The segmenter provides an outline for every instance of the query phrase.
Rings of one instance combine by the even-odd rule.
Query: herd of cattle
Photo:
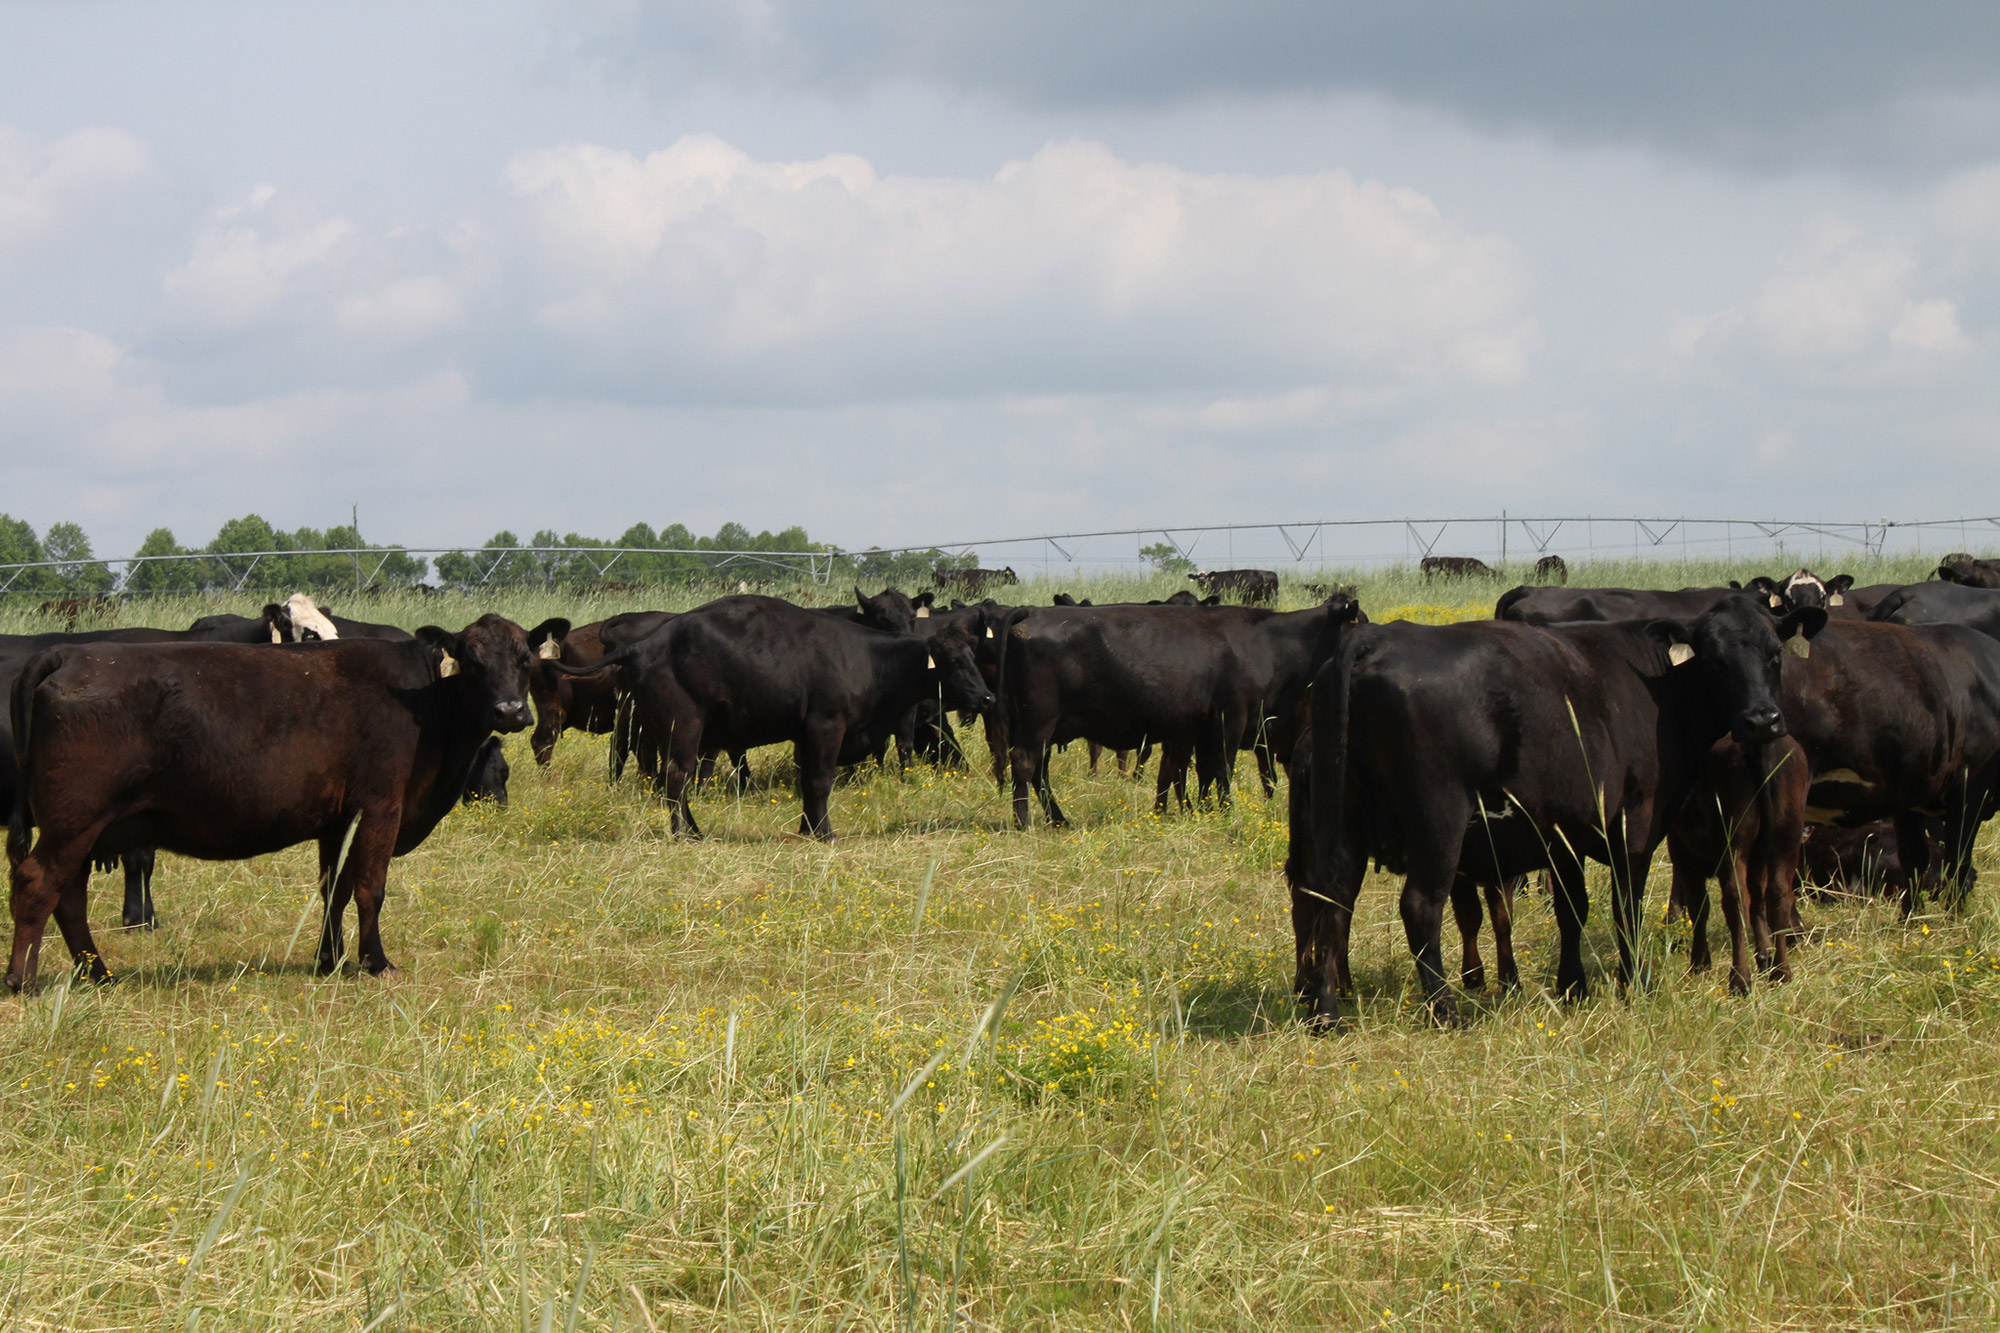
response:
[[[379,921],[387,870],[462,800],[506,797],[499,734],[533,729],[533,758],[546,765],[566,729],[611,734],[614,774],[634,761],[669,805],[675,831],[700,837],[691,801],[705,779],[746,780],[750,748],[792,745],[805,836],[833,838],[828,803],[841,770],[869,759],[965,765],[954,726],[980,721],[1017,825],[1065,823],[1047,761],[1058,746],[1157,754],[1155,808],[1196,795],[1228,803],[1238,752],[1251,749],[1267,797],[1288,774],[1297,993],[1317,1023],[1337,1023],[1354,904],[1370,862],[1404,880],[1400,913],[1433,1014],[1457,1017],[1440,941],[1447,903],[1462,936],[1461,982],[1484,984],[1477,934],[1490,912],[1500,984],[1518,980],[1510,939],[1514,891],[1538,871],[1549,885],[1561,940],[1557,989],[1582,996],[1586,860],[1608,865],[1620,986],[1632,980],[1647,868],[1662,841],[1673,863],[1673,903],[1694,920],[1694,964],[1706,965],[1707,880],[1719,881],[1736,989],[1787,975],[1802,864],[1820,879],[1871,872],[1912,906],[1927,890],[1958,898],[1971,888],[1973,838],[2000,805],[2000,567],[1953,555],[1932,582],[1862,588],[1811,574],[1676,591],[1520,586],[1499,597],[1494,620],[1441,626],[1372,622],[1344,589],[1301,612],[1268,609],[1277,586],[1270,571],[1223,571],[1161,603],[1030,607],[887,590],[839,608],[806,608],[771,596],[729,595],[686,612],[633,611],[579,627],[555,617],[529,629],[489,613],[457,632],[347,621],[297,595],[256,617],[210,616],[188,627],[0,637],[0,677],[12,686],[0,759],[15,929],[6,980],[16,991],[33,979],[51,915],[82,975],[107,978],[85,911],[92,867],[125,864],[125,925],[150,925],[153,852],[236,860],[316,841],[325,903],[318,969],[342,965],[345,904],[355,902],[360,966],[389,972]]]

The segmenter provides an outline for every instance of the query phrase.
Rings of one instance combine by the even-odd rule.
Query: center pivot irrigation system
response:
[[[414,547],[206,553],[0,564],[0,594],[31,569],[116,568],[113,589],[123,589],[141,565],[201,560],[221,569],[240,591],[265,558],[341,556],[351,560],[357,589],[373,583],[390,557],[463,555],[480,574],[470,587],[528,579],[574,578],[582,571],[555,564],[580,560],[598,580],[611,579],[626,556],[700,557],[714,574],[778,572],[824,584],[831,581],[840,562],[937,550],[951,556],[977,551],[988,566],[1020,562],[1039,572],[1129,569],[1151,563],[1168,548],[1182,560],[1213,568],[1251,566],[1298,570],[1410,563],[1434,554],[1477,557],[1499,566],[1552,554],[1570,559],[1837,560],[1843,556],[1979,550],[2000,541],[2000,516],[1853,522],[1672,517],[1510,516],[1366,519],[1132,528],[803,552],[597,546],[520,546],[481,548]],[[543,558],[543,571],[508,572],[511,557]]]

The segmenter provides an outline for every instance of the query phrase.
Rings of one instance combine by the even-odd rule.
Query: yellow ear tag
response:
[[[271,643],[276,644],[280,644],[284,642],[283,634],[275,627],[270,628]]]
[[[1827,603],[1831,606],[1840,606],[1844,604],[1843,594],[1835,593],[1830,595]]]
[[[933,657],[927,656],[927,669],[936,670],[936,664]]]
[[[919,606],[915,613],[915,617],[919,619],[930,617],[931,612],[929,606]]]
[[[985,637],[992,640],[995,636],[993,629],[989,626],[985,629]]]
[[[446,652],[441,658],[439,666],[439,678],[446,678],[459,674],[460,668],[455,658]]]
[[[1681,666],[1694,658],[1696,654],[1692,645],[1685,643],[1673,643],[1668,650],[1668,656],[1670,663],[1674,666]]]
[[[1810,657],[1810,643],[1800,632],[1786,641],[1786,649],[1798,658],[1806,659]]]
[[[1779,596],[1774,594],[1768,596],[1769,605],[1773,608],[1778,608],[1783,606],[1783,599]]]
[[[552,660],[561,657],[561,646],[555,639],[546,639],[538,646],[537,656],[544,660]]]

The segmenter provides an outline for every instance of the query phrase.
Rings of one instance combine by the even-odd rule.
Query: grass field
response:
[[[799,842],[785,754],[756,751],[751,793],[696,797],[710,842],[679,843],[636,785],[607,786],[603,742],[570,735],[545,773],[513,737],[513,808],[461,811],[392,871],[383,932],[398,978],[313,978],[313,854],[215,866],[161,857],[158,933],[118,932],[116,881],[100,875],[93,912],[119,985],[0,1000],[0,1329],[87,1329],[1336,1328],[1989,1328],[2000,1315],[2000,922],[1989,891],[1962,913],[1902,923],[1881,904],[1805,905],[1814,941],[1794,957],[1798,981],[1734,1000],[1722,974],[1687,977],[1683,942],[1656,924],[1645,941],[1656,984],[1629,999],[1556,1005],[1546,989],[1555,933],[1545,899],[1523,899],[1524,992],[1485,1000],[1467,1031],[1439,1032],[1423,1019],[1389,881],[1370,879],[1355,930],[1359,1020],[1347,1036],[1315,1038],[1293,1022],[1283,805],[1262,800],[1246,762],[1234,810],[1155,818],[1147,781],[1087,774],[1081,746],[1058,758],[1055,779],[1076,827],[1015,834],[989,778],[870,772],[834,793],[835,846]],[[1495,590],[1360,579],[1364,604],[1431,620],[1483,613]],[[510,591],[491,603],[523,621],[620,609]],[[343,615],[464,621],[451,600],[343,606]],[[1588,933],[1600,992],[1611,938],[1601,911]],[[1138,586],[1072,583],[1100,600]],[[160,624],[217,606],[158,607]]]

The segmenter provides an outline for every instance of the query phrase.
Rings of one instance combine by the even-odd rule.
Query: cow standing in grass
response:
[[[304,841],[317,841],[326,908],[317,961],[322,974],[336,970],[343,954],[341,921],[350,896],[357,906],[360,964],[373,975],[393,970],[380,938],[379,916],[390,858],[414,850],[459,800],[487,737],[528,727],[527,679],[531,658],[525,631],[509,620],[488,614],[459,633],[426,626],[413,641],[322,642],[280,651],[211,644],[70,644],[44,650],[29,661],[14,688],[10,707],[23,771],[8,834],[15,932],[6,981],[17,992],[35,976],[45,926],[53,913],[76,965],[96,981],[109,977],[88,928],[87,893],[91,857],[139,847],[164,849],[203,859],[232,860],[269,854]]]

